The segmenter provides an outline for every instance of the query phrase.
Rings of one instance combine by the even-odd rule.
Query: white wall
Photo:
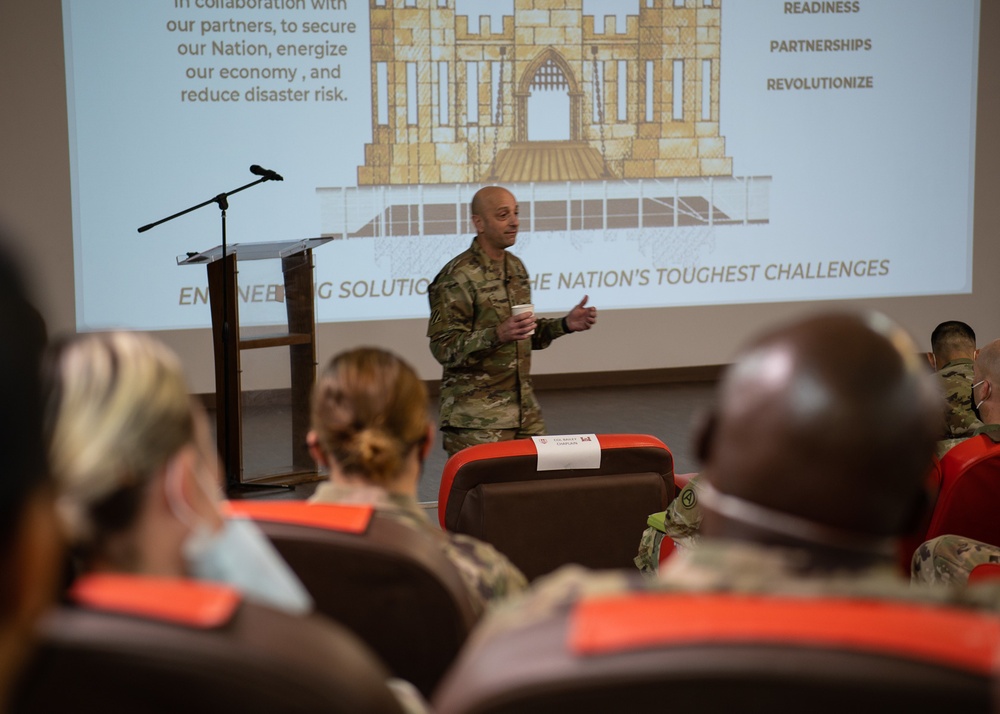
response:
[[[1000,2],[982,2],[977,135],[973,295],[800,304],[790,303],[606,312],[593,332],[564,338],[535,356],[535,374],[651,369],[726,363],[740,343],[763,325],[803,312],[859,305],[885,311],[913,333],[927,350],[930,331],[943,319],[964,319],[975,328],[982,344],[1000,335],[1000,283],[995,274],[1000,264],[1000,241],[996,236],[1000,213],[1000,45],[987,38],[1000,35]],[[75,320],[66,106],[60,0],[4,0],[0,7],[0,221],[16,239],[52,333],[74,330]],[[428,350],[422,321],[394,321],[371,323],[344,323],[319,326],[320,361],[336,350],[362,343],[386,346],[406,356],[427,379],[441,376]],[[194,392],[214,391],[211,336],[207,330],[157,333],[181,354]],[[244,355],[244,388],[278,388],[286,383],[287,362],[282,349]]]

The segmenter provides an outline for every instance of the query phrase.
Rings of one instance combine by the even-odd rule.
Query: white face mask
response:
[[[778,534],[828,547],[890,556],[894,554],[896,539],[871,536],[830,526],[808,519],[775,510],[717,490],[703,477],[699,482],[699,496],[705,507],[732,520],[737,521]]]
[[[169,465],[165,481],[167,500],[175,516],[191,530],[183,545],[183,554],[189,574],[197,579],[227,584],[239,590],[247,599],[295,614],[303,614],[311,611],[313,604],[310,595],[294,573],[260,529],[252,520],[244,518],[231,518],[224,521],[221,529],[215,533],[194,511],[185,501],[181,489],[181,475],[176,461]]]

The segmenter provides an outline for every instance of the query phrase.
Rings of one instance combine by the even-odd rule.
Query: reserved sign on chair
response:
[[[531,437],[537,451],[537,471],[543,471],[578,469],[598,469],[601,465],[601,446],[596,434],[580,434],[576,435],[555,435],[537,436]]]

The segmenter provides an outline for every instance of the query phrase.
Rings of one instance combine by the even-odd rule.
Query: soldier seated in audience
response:
[[[252,521],[245,519],[223,519],[221,512],[221,484],[218,464],[204,412],[191,400],[178,360],[164,345],[141,333],[82,334],[56,345],[49,354],[44,375],[47,394],[45,429],[51,465],[59,490],[59,508],[66,527],[78,572],[105,571],[169,577],[187,576],[231,584],[248,598],[298,614],[312,608],[309,594]]]
[[[973,422],[964,436],[956,440],[956,443],[971,437],[986,433],[1000,431],[1000,393],[994,393],[993,387],[1000,384],[1000,339],[991,342],[979,350],[973,366],[973,382],[970,386],[969,395],[969,405],[977,421]]]
[[[939,324],[930,339],[935,350],[926,356],[932,366],[944,365],[934,373],[943,387],[946,404],[944,438],[937,442],[937,454],[942,457],[949,449],[971,437],[1000,429],[1000,396],[994,396],[993,387],[1000,379],[1000,339],[992,342],[981,350],[977,350],[975,333],[964,322],[950,321]],[[659,528],[649,527],[644,531],[635,563],[641,572],[651,575],[656,573],[662,539],[669,536],[681,547],[692,547],[698,541],[698,529],[701,523],[701,507],[699,499],[699,477],[695,476],[671,503]],[[961,544],[946,541],[935,545],[943,554],[941,563],[955,562],[959,555],[980,551]],[[926,547],[914,557],[915,568],[922,553],[929,554]],[[930,577],[934,569],[924,567],[923,578]]]
[[[529,626],[535,612],[546,612],[584,594],[606,593],[627,588],[835,595],[889,598],[947,599],[953,595],[914,589],[898,573],[895,544],[926,511],[926,476],[942,421],[940,393],[908,336],[885,317],[835,314],[811,317],[767,333],[743,351],[720,384],[716,404],[695,438],[702,465],[699,494],[702,516],[699,547],[680,550],[664,563],[655,581],[619,573],[589,573],[570,565],[539,584],[527,597],[498,612],[485,628],[486,635],[495,628]]]
[[[953,535],[943,535],[920,546],[913,557],[912,574],[914,583],[927,584],[963,585],[976,565],[1000,561],[1000,547]],[[974,364],[974,376],[970,391],[971,409],[975,411],[977,419],[976,424],[967,435],[960,439],[955,439],[956,443],[977,435],[1000,431],[1000,392],[994,392],[993,387],[1000,384],[1000,340],[995,340],[980,350]]]
[[[973,409],[971,390],[974,379],[974,362],[978,353],[975,334],[970,326],[961,321],[947,321],[938,325],[932,333],[931,340],[932,352],[927,353],[928,360],[934,369],[943,390],[946,403],[945,412],[945,427],[938,446],[938,457],[943,456],[951,447],[972,435],[976,428],[982,426]]]
[[[89,333],[68,339],[50,350],[43,374],[47,394],[45,427],[50,460],[59,491],[59,511],[71,540],[76,575],[105,572],[162,578],[190,578],[226,584],[239,591],[246,599],[296,616],[309,614],[313,602],[304,587],[252,519],[222,517],[220,467],[203,410],[191,398],[177,357],[164,345],[141,332]],[[406,712],[423,712],[426,706],[416,689],[401,680],[385,681]],[[375,672],[375,658],[358,642],[359,672]]]
[[[408,525],[442,551],[460,572],[476,611],[482,613],[491,602],[525,589],[526,579],[517,567],[490,545],[465,535],[446,533],[431,523],[417,501],[417,489],[423,465],[433,439],[433,425],[429,417],[427,389],[407,362],[388,352],[373,348],[360,348],[334,355],[318,380],[313,399],[311,431],[308,436],[309,449],[317,463],[329,472],[329,480],[316,490],[311,502],[371,504],[381,512]]]

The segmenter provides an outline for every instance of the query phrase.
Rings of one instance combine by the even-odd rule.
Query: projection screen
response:
[[[503,184],[519,198],[521,226],[515,251],[532,274],[533,298],[539,312],[563,311],[586,294],[603,310],[971,293],[972,218],[979,3],[969,0],[561,0],[63,0],[78,328],[185,329],[210,324],[205,268],[178,265],[178,258],[220,243],[222,215],[214,203],[140,234],[137,228],[255,180],[248,167],[258,164],[283,176],[230,196],[225,225],[230,245],[331,236],[315,253],[318,319],[327,322],[427,317],[427,283],[472,237],[467,203],[480,185]],[[240,297],[258,323],[283,321],[284,308],[270,272],[240,264]]]

